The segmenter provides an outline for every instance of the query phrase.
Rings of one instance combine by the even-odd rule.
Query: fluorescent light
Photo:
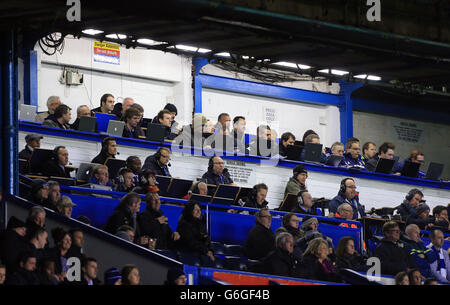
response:
[[[148,45],[153,45],[157,43],[156,41],[149,39],[143,38],[145,39],[138,39],[137,42],[141,44]]]
[[[105,36],[106,38],[115,39],[121,39],[121,40],[126,38],[127,36],[123,34],[109,34]]]
[[[211,50],[202,48],[195,47],[191,46],[183,45],[176,45],[176,48],[179,49],[187,51],[203,53],[207,53],[212,51]]]
[[[251,57],[248,56],[242,56],[242,59],[247,60]]]
[[[333,74],[341,76],[350,73],[347,71],[345,71],[332,69],[331,72]]]
[[[381,79],[382,78],[378,76],[368,75],[368,76],[365,74],[361,74],[363,75],[357,75],[353,77],[361,79],[366,79],[376,81],[380,81]]]
[[[299,64],[288,62],[277,62],[273,64],[287,67],[296,68],[298,64],[298,68],[303,69],[309,69],[312,67],[305,65]]]
[[[104,32],[100,30],[90,29],[85,29],[87,30],[83,30],[82,33],[89,35],[96,35]]]
[[[231,56],[230,53],[226,52],[220,52],[222,53],[217,53],[215,54],[216,56],[229,57]]]
[[[324,70],[320,70],[317,72],[324,73],[330,73],[330,69],[322,69]]]

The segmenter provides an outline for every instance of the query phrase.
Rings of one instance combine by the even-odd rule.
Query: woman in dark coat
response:
[[[179,241],[179,250],[183,252],[193,252],[208,256],[213,261],[215,260],[211,243],[210,238],[206,230],[206,226],[203,220],[200,204],[195,201],[189,201],[183,210],[182,215],[178,223],[177,231],[181,237]]]
[[[360,272],[365,272],[368,270],[368,266],[366,264],[366,258],[361,255],[355,251],[354,243],[354,239],[349,236],[345,236],[339,241],[336,252],[336,267],[339,269],[349,269]]]
[[[305,234],[299,227],[299,220],[296,214],[294,213],[288,213],[283,216],[282,222],[282,226],[277,229],[275,233],[276,236],[283,232],[287,232],[291,234],[294,238],[294,242],[299,239],[303,237]]]
[[[138,217],[138,222],[140,229],[140,234],[143,236],[147,236],[153,239],[157,238],[156,239],[156,249],[171,249],[175,248],[175,242],[180,239],[180,234],[177,232],[172,232],[172,231],[168,224],[168,218],[164,215],[160,208],[160,198],[157,192],[149,192],[145,198],[146,204],[146,208]]]
[[[72,242],[70,234],[61,227],[56,227],[51,231],[55,246],[54,248],[49,249],[50,255],[51,260],[53,260],[55,264],[55,273],[58,278],[60,282],[64,280],[69,267],[67,265],[67,260],[69,259],[68,252],[71,247]]]

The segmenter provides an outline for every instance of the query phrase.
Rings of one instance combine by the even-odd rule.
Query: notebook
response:
[[[81,131],[93,133],[96,133],[97,131],[97,122],[96,118],[88,116],[82,116],[81,118],[80,116],[80,121],[79,123],[78,130]]]
[[[147,140],[157,142],[164,142],[164,140],[166,133],[166,126],[159,124],[149,124],[147,125],[146,138]]]
[[[426,174],[425,179],[436,180],[438,180],[440,177],[443,171],[444,165],[439,163],[431,162],[429,166]]]
[[[307,143],[304,149],[305,149],[305,152],[304,161],[316,162],[320,162],[322,150],[323,145],[321,144],[311,143]]]
[[[393,159],[379,158],[375,170],[375,172],[380,173],[390,174],[392,171],[393,166],[396,161]]]
[[[108,125],[107,134],[111,136],[122,137],[124,128],[125,126],[125,122],[121,121],[110,120]]]
[[[37,107],[36,106],[21,104],[19,110],[19,118],[20,120],[31,121],[35,121]]]

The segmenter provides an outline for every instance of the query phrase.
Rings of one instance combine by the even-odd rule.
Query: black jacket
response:
[[[284,250],[280,248],[276,248],[275,250],[270,253],[266,257],[262,259],[263,273],[289,277],[298,277],[298,267],[299,261],[291,254]]]
[[[29,148],[27,144],[23,150],[19,152],[19,159],[30,160],[32,155],[32,151]]]
[[[18,262],[20,254],[27,249],[26,244],[26,239],[18,234],[12,230],[6,230],[1,247],[1,261],[5,264],[8,274],[11,274],[18,270],[19,266],[19,262]]]
[[[434,224],[434,219],[433,217],[429,217],[424,219],[418,217],[418,215],[411,215],[407,218],[406,222],[406,226],[410,225],[411,224],[416,224],[420,229],[421,230],[426,230],[426,226],[429,224]]]
[[[45,119],[42,125],[45,126],[56,128],[67,129],[71,129],[71,127],[69,124],[65,123],[63,124],[59,123],[53,114],[52,114],[48,116],[46,120]]]
[[[299,265],[299,277],[313,280],[333,282],[341,282],[341,279],[338,273],[334,269],[334,272],[326,273],[323,268],[321,264],[319,263],[318,258],[311,254],[309,254],[305,256],[304,255],[302,260]]]
[[[96,163],[104,165],[106,162],[108,158],[115,158],[115,156],[111,156],[104,152],[100,152],[91,162],[92,163]]]
[[[223,184],[230,184],[234,183],[227,169],[225,168],[221,176],[217,174],[211,169],[210,169],[205,173],[203,174],[202,179],[206,184],[218,185]]]
[[[350,269],[359,272],[365,272],[368,270],[368,266],[366,264],[366,259],[362,256],[357,253],[352,254],[354,255],[345,254],[344,256],[336,256],[336,267],[339,269]]]
[[[152,156],[147,157],[142,168],[143,173],[146,169],[151,169],[156,175],[172,177],[167,166],[162,165],[155,157],[155,155],[150,155]]]
[[[136,230],[135,235],[136,239],[139,236],[138,231],[138,227],[137,223],[135,224],[131,210],[127,207],[118,205],[115,209],[113,213],[109,217],[105,226],[105,231],[110,233],[114,235],[115,234],[116,234],[119,227],[123,225],[128,225],[134,228],[135,226]]]
[[[25,286],[32,285],[40,285],[40,280],[38,275],[37,272],[33,271],[29,271],[22,268],[21,268],[16,272],[7,280],[7,284],[10,285],[27,285]]]
[[[178,222],[177,231],[180,235],[179,243],[178,248],[181,252],[191,252],[198,253],[206,255],[208,251],[213,251],[211,243],[210,238],[206,230],[206,226],[203,219],[196,219],[191,216],[189,220],[182,216]]]
[[[416,266],[413,257],[409,255],[407,250],[402,242],[395,244],[387,239],[383,238],[378,246],[375,251],[375,256],[379,258],[381,262],[381,273],[387,275],[395,275],[401,271],[405,271],[409,268],[415,268]]]
[[[243,207],[256,208],[260,209],[266,207],[267,207],[268,203],[265,199],[262,204],[262,205],[257,204],[256,195],[251,195],[247,197],[246,197],[243,199],[244,203]]]
[[[131,132],[127,125],[125,125],[123,132],[122,137],[133,138],[138,139],[140,135],[141,136],[145,136],[145,134],[144,132],[139,126],[134,129],[132,133]]]
[[[261,224],[260,223],[256,223],[249,232],[247,236],[243,250],[246,257],[253,260],[258,260],[263,258],[268,255],[271,251],[275,250],[275,236],[271,229],[268,229]]]
[[[157,218],[163,216],[163,212],[161,210],[157,211],[148,208],[139,214],[137,219],[138,221],[141,236],[148,236],[152,238],[157,238],[156,247],[158,249],[171,249],[175,247],[174,242],[172,238],[173,233],[170,227],[167,223],[161,224],[160,223]]]
[[[416,215],[414,208],[412,208],[406,200],[398,206],[396,208],[397,211],[400,216],[402,221],[406,221],[410,215],[411,216]]]
[[[64,167],[64,169],[60,167],[56,160],[50,160],[45,163],[45,164],[42,172],[44,176],[49,176],[47,177],[53,176],[58,177],[71,178],[70,174],[70,170]]]

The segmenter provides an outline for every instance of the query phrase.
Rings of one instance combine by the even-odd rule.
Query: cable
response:
[[[54,55],[57,51],[61,54],[63,53],[64,47],[64,34],[60,33],[52,33],[40,39],[38,42],[41,49],[46,55],[50,56]],[[59,34],[60,37],[58,39],[58,34]]]

